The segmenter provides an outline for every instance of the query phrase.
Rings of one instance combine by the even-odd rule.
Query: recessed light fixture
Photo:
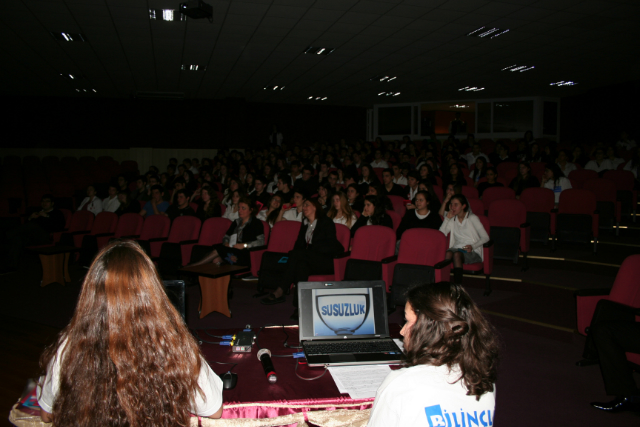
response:
[[[370,81],[387,82],[387,83],[397,79],[397,76],[379,75],[375,75],[377,76],[374,76],[369,79]]]
[[[400,92],[382,92],[378,93],[378,96],[398,96],[402,93]]]
[[[81,93],[96,93],[98,92],[94,89],[81,89],[75,88],[76,92]]]
[[[63,78],[68,80],[72,80],[76,81],[83,78],[84,77],[80,74],[68,73],[64,72],[66,73],[60,73],[59,75]]]
[[[483,87],[471,87],[468,86],[458,89],[458,91],[480,91],[486,89]]]
[[[184,65],[184,63],[181,67],[181,70],[186,71],[206,71],[207,67],[205,66],[201,66],[193,64],[191,65]]]
[[[86,42],[86,38],[83,34],[79,33],[52,32],[50,34],[57,40],[61,41],[74,42]]]
[[[319,96],[310,96],[306,99],[308,100],[323,101],[328,99],[328,97],[324,96],[325,97]]]
[[[268,86],[264,87],[264,90],[282,90],[286,87],[284,86],[280,86],[277,85],[273,86]]]
[[[549,85],[554,86],[571,86],[579,84],[577,82],[569,81],[561,81],[559,82],[552,83]]]
[[[328,55],[333,52],[336,49],[334,48],[309,46],[306,50],[305,48],[304,54],[305,54]]]
[[[468,105],[463,105],[465,104],[461,105],[456,104],[449,107],[450,108],[459,108],[463,109],[466,108],[470,108],[470,106]]]
[[[483,26],[466,34],[466,36],[472,37],[487,38],[492,39],[499,36],[504,34],[510,31],[509,29],[502,29],[495,27],[491,27]]]
[[[528,71],[535,68],[535,66],[520,65],[520,66],[514,64],[514,65],[509,66],[502,69],[501,71],[506,71],[517,72],[515,71],[523,72]]]
[[[186,21],[187,15],[180,13],[176,10],[172,9],[149,9],[149,16],[151,20],[166,21]]]

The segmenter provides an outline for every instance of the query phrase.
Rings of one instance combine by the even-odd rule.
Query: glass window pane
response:
[[[557,135],[558,117],[558,103],[551,101],[545,101],[543,104],[543,135]]]
[[[412,113],[411,106],[404,106],[400,107],[378,107],[378,135],[407,135],[411,134],[411,115]]]
[[[512,133],[514,132],[523,133],[533,128],[533,100],[529,101],[508,101],[494,102],[494,120],[493,133],[508,132]]]
[[[446,103],[430,103],[421,105],[421,136],[427,136],[434,132],[438,135],[447,135],[453,132],[457,135],[464,135],[468,133],[474,133],[476,128],[476,117],[475,113],[476,103],[472,101],[454,101]]]
[[[490,101],[485,103],[478,103],[478,109],[477,118],[478,116],[477,131],[479,133],[491,133],[491,105]]]

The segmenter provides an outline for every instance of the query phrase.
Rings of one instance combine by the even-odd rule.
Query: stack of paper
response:
[[[330,367],[328,368],[340,392],[349,394],[351,398],[356,399],[374,398],[377,390],[391,370],[388,365],[361,365],[357,366],[348,366]]]

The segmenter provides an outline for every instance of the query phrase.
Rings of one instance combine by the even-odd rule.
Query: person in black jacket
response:
[[[223,243],[214,245],[214,250],[200,261],[191,264],[191,266],[202,265],[211,262],[221,265],[223,263],[237,264],[250,267],[250,254],[248,248],[265,245],[264,227],[262,222],[255,218],[256,209],[251,199],[246,196],[242,196],[238,203],[238,210],[239,218],[232,222],[223,239]]]
[[[271,305],[285,302],[286,298],[284,294],[288,292],[292,283],[296,284],[300,281],[306,281],[310,275],[324,274],[334,274],[333,258],[345,250],[337,239],[335,224],[324,212],[316,199],[310,199],[303,202],[302,209],[305,218],[302,223],[294,248],[288,255],[287,266],[283,274],[281,283],[274,292],[261,300],[262,304]],[[294,291],[294,306],[297,305],[297,295]]]
[[[370,195],[365,197],[363,213],[351,229],[351,236],[354,237],[358,228],[368,225],[379,225],[386,226],[393,229],[393,222],[389,215],[386,214],[384,196],[374,196]]]
[[[519,174],[511,181],[510,186],[515,192],[518,199],[524,189],[528,188],[532,188],[539,187],[540,183],[538,179],[531,174],[531,169],[529,163],[524,161],[519,163]]]
[[[409,209],[409,206],[396,232],[397,238],[399,241],[405,231],[412,228],[429,228],[439,230],[442,223],[442,220],[437,211],[431,210],[429,208],[431,200],[431,194],[427,191],[419,191],[413,200],[412,204],[413,208]]]

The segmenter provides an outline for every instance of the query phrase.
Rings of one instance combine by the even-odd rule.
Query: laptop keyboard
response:
[[[305,343],[304,346],[307,355],[322,355],[348,353],[387,353],[385,352],[399,353],[399,349],[392,340],[365,340],[361,341],[349,341],[341,342],[319,343]]]

